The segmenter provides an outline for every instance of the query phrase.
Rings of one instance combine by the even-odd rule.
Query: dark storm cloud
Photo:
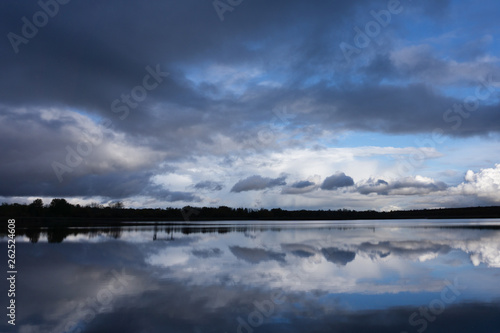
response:
[[[118,142],[117,135],[113,131],[95,127],[88,128],[79,118],[66,116],[54,119],[47,118],[44,114],[30,109],[8,110],[3,106],[0,125],[0,140],[4,145],[1,158],[6,162],[0,164],[0,175],[1,179],[0,196],[65,196],[69,197],[80,196],[86,197],[97,196],[119,199],[139,195],[160,197],[167,201],[198,201],[199,197],[187,192],[174,192],[151,185],[150,178],[154,175],[153,168],[159,160],[159,154],[152,152],[138,164],[127,153],[133,152],[139,156],[150,149],[142,147],[137,149],[129,150],[131,142]],[[54,161],[63,167],[55,168],[60,171],[59,180],[53,165]],[[89,149],[89,153],[77,153]]]
[[[27,45],[21,45],[19,54],[5,53],[2,63],[12,63],[5,69],[25,68],[0,89],[0,96],[4,102],[20,102],[38,105],[55,102],[109,114],[111,102],[141,83],[147,65],[165,64],[164,70],[172,71],[172,77],[152,92],[148,101],[167,101],[180,105],[200,107],[218,103],[205,97],[204,91],[208,86],[200,87],[186,79],[184,69],[173,67],[174,63],[182,62],[186,67],[195,66],[203,61],[218,61],[237,65],[244,62],[256,63],[258,57],[276,55],[279,46],[287,46],[295,50],[293,57],[271,61],[272,70],[298,69],[307,63],[307,67],[297,75],[309,75],[321,66],[321,62],[332,58],[332,48],[336,51],[342,36],[338,36],[331,49],[324,47],[325,37],[334,32],[334,28],[344,24],[349,14],[370,12],[364,2],[305,4],[299,1],[276,1],[272,3],[257,1],[240,6],[222,25],[210,3],[195,1],[171,2],[152,1],[145,4],[132,1],[119,2],[119,10],[114,2],[99,3],[96,7],[82,2],[74,1],[61,7],[58,13]],[[31,15],[39,9],[38,5],[6,1],[2,12],[9,12],[9,18],[4,21],[1,27],[3,31],[20,33],[22,25],[21,17]],[[297,24],[304,27],[303,35],[297,35],[292,30]],[[369,7],[386,7],[386,1],[371,2]],[[427,2],[418,7],[435,9],[433,2]],[[260,45],[258,51],[244,44],[253,42]],[[5,50],[11,50],[8,40],[4,38]],[[352,38],[351,27],[347,26],[345,32]],[[148,110],[138,109],[136,113],[145,114]],[[270,41],[261,41],[261,35],[265,35]],[[27,76],[36,71],[39,75]],[[288,43],[293,35],[294,43]],[[32,91],[28,96],[26,90]]]
[[[396,134],[409,133],[429,133],[436,129],[441,129],[446,135],[463,136],[468,136],[500,131],[500,105],[482,105],[475,110],[480,110],[480,117],[470,117],[470,113],[463,107],[466,96],[461,100],[440,95],[430,86],[422,84],[413,84],[406,86],[399,86],[383,85],[373,86],[368,84],[341,91],[330,91],[329,95],[326,91],[318,90],[318,104],[324,104],[311,117],[317,118],[318,122],[335,129],[339,129],[343,126],[352,129]],[[461,105],[464,116],[454,109],[454,105]],[[302,117],[298,117],[297,121],[302,120]],[[479,81],[477,87],[482,87]]]
[[[315,185],[315,183],[308,181],[300,181],[291,185],[291,187],[299,189],[305,188],[310,186]]]
[[[354,185],[354,183],[353,179],[342,172],[340,172],[326,178],[323,182],[321,186],[322,191],[323,190],[335,190],[339,188],[346,187]]]
[[[15,178],[10,182],[3,182],[0,191],[0,196],[51,196],[55,197],[59,196],[72,197],[81,196],[85,197],[100,196],[113,199],[122,199],[139,195],[148,197],[152,197],[169,202],[185,201],[186,202],[199,202],[201,199],[193,193],[178,191],[172,191],[150,184],[151,172],[115,172],[104,175],[85,175],[80,177],[76,177],[61,184],[54,184],[41,182],[24,181],[20,184]],[[26,178],[26,174],[22,177]]]
[[[322,24],[327,19],[331,24],[356,7],[356,3],[323,4],[307,5],[300,1],[257,1],[243,6],[221,25],[211,2],[191,1],[178,2],[151,1],[146,4],[135,1],[110,1],[103,3],[92,3],[75,1],[59,6],[59,12],[26,44],[20,44],[17,55],[7,38],[2,39],[4,51],[1,60],[9,80],[3,79],[0,97],[4,102],[31,104],[64,104],[87,109],[97,109],[104,113],[109,112],[109,106],[113,100],[140,83],[147,65],[165,64],[167,68],[174,70],[172,64],[179,62],[190,65],[203,61],[215,61],[235,63],[254,59],[258,54],[244,43],[260,40],[263,35],[276,39],[293,33],[287,30],[297,24],[306,25],[318,18]],[[0,28],[5,37],[10,31],[22,36],[23,16],[32,21],[32,16],[41,9],[35,2],[4,1],[0,8],[5,17],[1,22]],[[158,87],[164,92],[162,99],[170,101],[174,100],[192,105],[203,102],[203,98],[187,87],[188,82],[181,77],[177,77],[178,82],[169,89]],[[312,55],[319,44],[315,42],[304,50]],[[266,48],[260,52],[275,52]],[[274,29],[281,26],[288,29]]]
[[[329,95],[333,92],[320,86],[308,91],[295,84],[320,69],[324,61],[331,60],[341,39],[329,42],[336,47],[325,48],[325,38],[335,31],[335,27],[344,23],[348,13],[370,12],[363,2],[305,4],[299,1],[277,2],[269,3],[258,1],[243,5],[231,14],[234,20],[228,19],[221,25],[211,4],[196,1],[170,2],[150,2],[146,5],[131,1],[120,2],[118,11],[112,1],[99,4],[97,9],[88,4],[75,1],[61,7],[58,14],[26,45],[21,45],[19,54],[5,53],[1,62],[7,72],[0,94],[1,101],[10,105],[26,104],[50,106],[57,105],[74,107],[108,116],[118,116],[110,110],[112,102],[131,92],[134,87],[141,84],[149,66],[171,73],[153,91],[149,91],[147,99],[134,108],[130,107],[130,114],[126,121],[116,123],[119,128],[131,134],[148,134],[154,138],[160,136],[177,143],[179,136],[178,127],[186,128],[203,123],[208,130],[198,134],[208,140],[210,130],[221,131],[226,127],[233,136],[230,124],[240,120],[270,120],[268,109],[276,102],[291,102],[296,94],[306,96],[323,92]],[[251,106],[244,106],[225,93],[219,98],[210,97],[210,89],[224,90],[219,85],[206,82],[199,84],[188,79],[188,70],[198,70],[203,63],[220,62],[237,66],[244,63],[259,64],[262,57],[273,59],[280,47],[293,48],[294,57],[271,61],[264,70],[274,73],[296,71],[296,77],[289,75],[289,83],[281,88],[263,89],[249,82],[248,96],[254,95]],[[3,24],[3,31],[20,32],[22,24],[20,18],[35,13],[39,6],[7,2],[9,17]],[[297,35],[291,30],[297,23],[304,26],[303,35]],[[386,7],[386,2],[370,2],[370,7]],[[164,110],[160,115],[151,111],[156,106]],[[256,51],[245,43],[261,44]],[[211,117],[202,122],[200,117],[208,112]],[[246,110],[252,112],[236,113],[232,110]],[[294,21],[286,21],[285,17],[295,17]],[[264,34],[270,41],[260,41]],[[287,42],[293,35],[294,41],[291,45]],[[5,49],[11,49],[7,39]],[[191,140],[201,139],[192,134]],[[324,24],[328,27],[324,32],[321,28]],[[354,92],[358,101],[360,92]],[[339,121],[337,114],[332,121]],[[389,121],[381,116],[380,121]],[[349,26],[345,31],[351,34]]]
[[[420,181],[414,178],[406,178],[404,179],[396,180],[389,183],[381,179],[376,180],[370,179],[365,183],[356,185],[356,189],[359,193],[367,195],[368,194],[375,193],[381,195],[397,194],[404,195],[410,195],[443,191],[449,187],[444,182],[438,181]]]
[[[317,186],[314,182],[308,181],[299,181],[295,183],[294,183],[287,187],[283,188],[281,193],[284,194],[301,194],[313,191],[317,188]]]
[[[218,191],[222,190],[224,186],[220,183],[212,181],[203,181],[194,185],[194,188],[197,190],[201,190]]]
[[[255,190],[261,190],[278,186],[286,185],[286,176],[282,176],[277,178],[273,178],[263,177],[258,175],[254,175],[247,178],[243,179],[239,181],[232,187],[231,192],[239,192]]]

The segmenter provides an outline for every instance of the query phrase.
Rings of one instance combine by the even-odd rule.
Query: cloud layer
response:
[[[496,203],[495,186],[482,171],[498,163],[498,153],[469,149],[498,142],[500,131],[500,71],[494,13],[499,4],[489,0],[480,5],[446,1],[401,2],[387,23],[381,25],[371,13],[389,9],[386,1],[319,2],[307,5],[297,0],[268,2],[261,0],[243,3],[220,15],[211,3],[192,0],[173,2],[151,1],[144,5],[133,1],[108,1],[96,7],[78,2],[54,5],[45,22],[38,22],[44,10],[40,4],[9,0],[0,4],[0,30],[4,35],[0,56],[0,140],[3,144],[0,160],[0,197],[8,201],[65,196],[81,202],[90,198],[104,202],[120,198],[135,206],[183,205],[194,201],[204,205],[326,207],[339,188],[364,195],[407,196],[396,204],[409,208],[436,201],[425,196],[455,188],[455,204]],[[439,179],[442,172],[452,171],[461,176],[469,169],[478,177],[461,184],[460,176]],[[468,161],[456,158],[450,166],[445,157],[466,149],[475,153]],[[346,58],[341,46],[348,44],[357,50]],[[365,33],[368,24],[379,24],[378,33]],[[382,199],[374,204],[378,210],[387,205]],[[374,208],[358,200],[351,204]],[[330,199],[321,196],[322,191],[329,191]],[[403,173],[401,164],[410,164]]]

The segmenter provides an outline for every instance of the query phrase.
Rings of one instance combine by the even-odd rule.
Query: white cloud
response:
[[[453,192],[470,196],[475,196],[486,201],[493,203],[500,203],[500,164],[496,164],[494,168],[485,168],[476,173],[472,170],[468,170],[465,176],[465,181],[456,187]]]
[[[162,175],[158,175],[154,176],[151,180],[153,184],[161,185],[170,190],[175,191],[184,191],[189,186],[193,184],[193,181],[191,177],[187,175],[173,174],[164,174]]]

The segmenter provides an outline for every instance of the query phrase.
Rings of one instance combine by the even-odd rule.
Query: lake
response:
[[[395,220],[391,221],[293,222],[208,222],[195,224],[125,226],[120,228],[74,228],[17,230],[16,247],[17,278],[16,285],[16,327],[8,325],[4,315],[0,327],[1,332],[143,332],[220,332],[372,332],[498,332],[500,327],[500,220]],[[7,283],[2,283],[1,293],[7,295]],[[7,237],[0,239],[6,252]],[[6,295],[1,303],[7,307]]]

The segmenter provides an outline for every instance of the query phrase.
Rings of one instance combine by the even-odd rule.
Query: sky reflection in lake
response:
[[[327,332],[496,332],[500,326],[500,290],[498,283],[500,276],[500,228],[428,227],[409,228],[406,222],[391,224],[369,224],[356,226],[327,224],[278,225],[274,224],[227,225],[216,227],[124,227],[112,237],[104,230],[90,234],[71,230],[60,244],[49,243],[43,232],[36,244],[31,244],[26,236],[18,238],[18,305],[17,329],[21,332]],[[0,323],[0,331],[11,329],[4,323]]]

